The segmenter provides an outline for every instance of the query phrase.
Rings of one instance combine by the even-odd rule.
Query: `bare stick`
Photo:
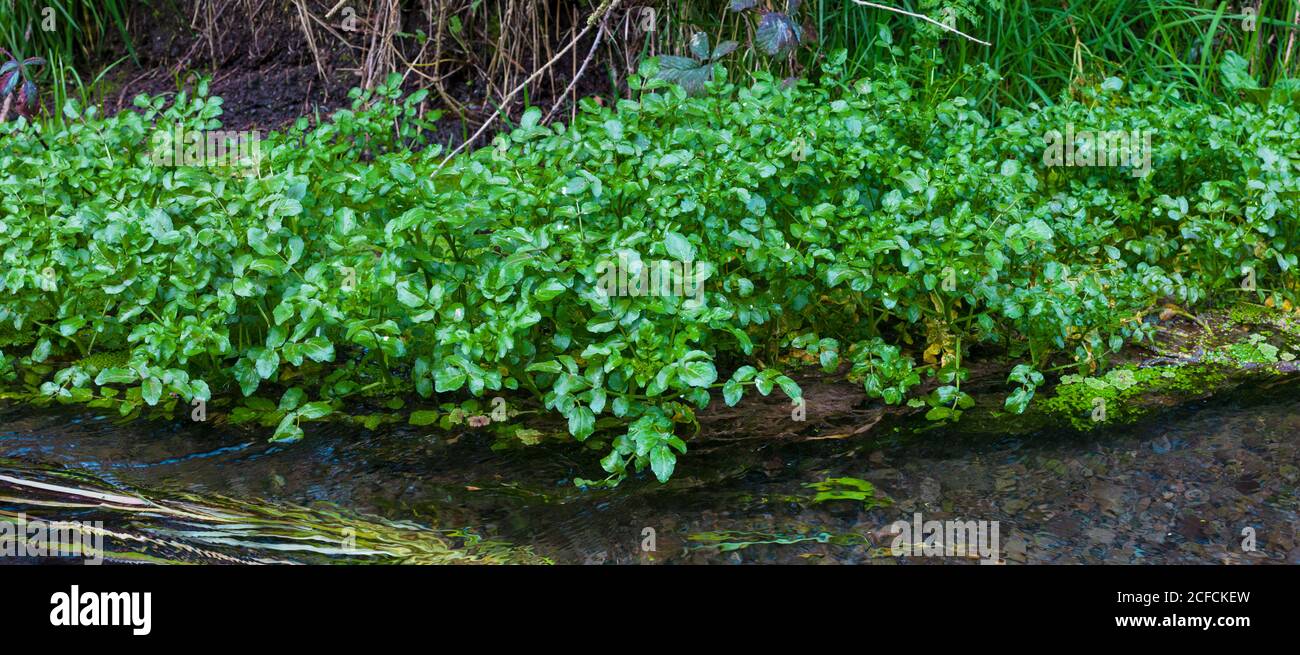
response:
[[[863,0],[852,0],[857,4],[896,13],[923,20],[941,28],[959,35],[967,39],[986,46],[991,46],[991,43],[979,39],[974,37],[923,14],[915,13],[901,9]]]
[[[326,74],[321,63],[320,56],[315,44],[311,26],[308,21],[306,15],[309,13],[301,0],[299,0],[294,4],[298,12],[302,28],[306,38],[307,44],[312,54],[315,65],[322,80],[327,80]]]
[[[1296,40],[1296,27],[1293,26],[1290,31],[1283,64],[1283,74],[1286,75],[1290,63],[1291,57]],[[1300,9],[1297,9],[1292,22],[1300,25]]]
[[[604,7],[600,15],[593,14],[587,25],[578,36],[555,55],[503,98],[497,108],[471,137],[463,142],[449,153],[439,164],[435,170],[434,175],[442,168],[457,154],[479,138],[510,103],[514,96],[539,77],[577,44],[596,24],[598,19],[603,20],[622,0],[614,0]]]
[[[567,87],[557,98],[556,102],[546,116],[542,119],[543,124],[548,123],[563,103],[563,99],[572,92],[583,75],[588,65],[592,60],[605,32],[605,22],[602,20],[599,27],[590,50],[588,54]]]
[[[328,19],[332,17],[348,0],[340,0],[325,14],[325,18]]]

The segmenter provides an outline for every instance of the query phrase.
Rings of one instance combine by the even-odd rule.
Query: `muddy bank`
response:
[[[1238,310],[1167,322],[1150,348],[1131,348],[1111,370],[1066,374],[1021,416],[1002,410],[1007,365],[992,358],[975,367],[964,385],[977,402],[958,423],[926,421],[921,407],[887,406],[867,399],[858,385],[821,374],[800,376],[807,404],[801,421],[780,392],[705,411],[671,482],[661,485],[645,472],[612,489],[587,489],[576,481],[595,474],[609,433],[576,444],[555,419],[513,406],[506,420],[469,428],[476,410],[443,412],[435,423],[413,425],[409,419],[418,406],[379,399],[334,421],[304,424],[306,438],[295,444],[270,443],[257,427],[231,424],[232,411],[215,401],[208,422],[191,421],[184,410],[123,422],[114,413],[84,406],[5,401],[0,422],[0,511],[53,520],[104,520],[117,561],[304,561],[646,563],[683,562],[967,563],[970,559],[899,556],[891,551],[895,521],[953,519],[998,522],[999,560],[1008,563],[1298,563],[1300,379],[1295,373],[1296,325],[1277,311]],[[142,499],[146,508],[87,502],[75,489]],[[63,493],[25,483],[65,485]],[[1110,410],[1098,421],[1097,399]]]
[[[567,45],[591,8],[555,2],[523,3],[406,3],[406,7],[384,2],[320,0],[282,2],[275,0],[183,0],[173,3],[132,3],[126,18],[132,44],[113,34],[112,46],[100,60],[83,64],[82,78],[93,79],[101,70],[117,61],[105,77],[105,109],[112,112],[130,108],[134,95],[172,93],[191,83],[194,73],[211,76],[211,94],[224,98],[222,125],[229,130],[280,129],[303,117],[314,118],[351,105],[346,93],[353,87],[372,88],[392,72],[402,75],[407,92],[426,87],[434,91],[420,113],[443,112],[434,141],[456,146],[502,103],[502,97]],[[610,55],[602,51],[599,75],[593,67],[569,90],[579,64],[590,49],[594,34],[588,34],[568,53],[560,56],[544,76],[504,106],[508,115],[517,118],[525,102],[548,109],[609,90]]]
[[[787,353],[777,364],[801,386],[804,403],[795,404],[779,389],[766,396],[750,393],[737,407],[727,407],[716,388],[709,406],[698,412],[698,426],[682,424],[677,431],[693,450],[801,442],[875,439],[902,429],[918,433],[951,428],[966,434],[982,434],[995,438],[1061,430],[1081,433],[1137,423],[1248,385],[1284,384],[1300,372],[1300,317],[1262,307],[1244,306],[1161,320],[1151,342],[1127,346],[1103,368],[1058,367],[1047,375],[1024,414],[1014,414],[1003,405],[1014,386],[1006,378],[1015,362],[997,355],[972,355],[966,363],[970,373],[961,388],[976,399],[958,420],[924,421],[928,406],[918,400],[939,384],[930,377],[910,392],[911,401],[893,406],[870,398],[845,369],[829,374],[805,363],[798,352]],[[467,399],[444,395],[426,400],[415,394],[405,372],[397,371],[391,380],[373,384],[371,391],[334,402],[335,410],[323,419],[323,431],[350,430],[364,434],[420,427],[458,441],[462,433],[495,449],[530,449],[542,443],[575,448],[575,456],[590,465],[586,478],[599,474],[598,459],[626,425],[614,417],[602,417],[595,434],[583,444],[575,444],[562,417],[541,408],[534,398],[516,394]],[[155,407],[140,406],[121,417],[110,400],[90,401],[86,407],[107,411],[110,421],[125,426],[140,418],[161,421],[197,419],[208,427],[236,432],[249,441],[266,440],[284,415],[270,399],[281,394],[272,390],[250,399],[235,393],[215,394],[199,417],[176,397],[165,398]],[[78,406],[74,398],[49,396],[34,388],[11,387],[0,391],[0,402],[12,407]]]

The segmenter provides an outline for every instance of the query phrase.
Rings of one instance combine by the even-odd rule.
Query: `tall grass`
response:
[[[49,100],[47,107],[49,111],[47,118],[54,125],[60,128],[64,127],[70,119],[64,113],[62,109],[69,100],[82,108],[99,108],[106,104],[108,90],[103,82],[104,78],[117,66],[128,58],[123,57],[99,69],[96,75],[88,81],[71,65],[59,55],[49,63],[50,75],[47,96]]]
[[[917,19],[848,0],[801,0],[794,15],[809,38],[791,55],[772,58],[753,47],[759,14],[729,10],[732,0],[621,0],[604,31],[573,44],[591,17],[610,5],[607,0],[349,0],[360,29],[341,30],[336,0],[294,0],[306,48],[323,74],[333,65],[325,46],[340,39],[353,54],[360,85],[371,86],[394,70],[402,74],[408,88],[430,88],[432,104],[461,120],[465,138],[487,113],[500,108],[508,121],[532,103],[551,108],[548,118],[575,104],[580,96],[607,89],[611,97],[627,92],[625,81],[646,55],[688,53],[691,36],[701,30],[715,43],[733,39],[743,45],[724,59],[736,80],[761,69],[785,78],[820,70],[817,61],[834,50],[847,50],[849,74],[862,74],[884,65],[901,71],[934,98],[957,94],[977,99],[984,111],[1054,102],[1075,87],[1115,76],[1174,92],[1191,101],[1224,94],[1218,67],[1230,50],[1246,57],[1252,75],[1264,85],[1300,74],[1300,0],[880,0],[880,4],[941,19],[951,14],[958,29],[992,43],[983,46]],[[66,83],[94,77],[102,64],[107,37],[118,30],[131,53],[126,10],[146,7],[130,0],[0,0],[0,45],[21,56],[42,56],[51,62],[50,74],[38,83],[60,86],[63,94],[89,95],[81,86],[67,90]],[[202,0],[244,8],[249,22],[258,20],[255,6],[242,0]],[[792,0],[759,0],[758,11],[787,11]],[[568,46],[574,52],[536,78],[530,76]],[[49,8],[56,20],[55,30],[41,30]],[[655,9],[652,29],[644,29],[644,9]],[[222,31],[211,23],[201,30],[209,41]]]
[[[1022,106],[1030,102],[1051,102],[1074,85],[1116,76],[1170,90],[1194,100],[1222,93],[1217,69],[1226,52],[1235,51],[1250,61],[1251,73],[1265,85],[1300,73],[1300,0],[1239,0],[1231,3],[1178,0],[909,0],[879,3],[941,19],[950,9],[958,29],[990,42],[991,46],[980,45],[910,17],[842,0],[804,0],[795,16],[819,37],[798,53],[796,61],[773,60],[744,48],[728,63],[736,70],[772,69],[780,74],[793,73],[833,49],[848,50],[850,72],[864,72],[882,64],[906,70],[910,75],[956,82],[960,92],[997,105]],[[657,50],[684,53],[691,32],[702,29],[716,40],[733,39],[746,43],[752,40],[754,19],[728,11],[729,0],[682,0],[660,3],[664,29],[657,30]],[[786,0],[772,0],[765,5],[778,11],[786,8]],[[1244,5],[1257,7],[1254,16],[1243,12]],[[997,77],[982,73],[984,65]]]
[[[0,0],[0,46],[22,56],[40,56],[52,61],[57,58],[67,62],[89,63],[104,52],[105,38],[111,30],[117,30],[129,51],[131,47],[126,20],[128,0]]]

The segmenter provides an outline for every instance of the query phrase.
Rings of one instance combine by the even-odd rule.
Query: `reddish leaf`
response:
[[[16,70],[0,76],[0,98],[7,96],[14,91],[18,80],[18,74]]]
[[[30,117],[34,114],[37,107],[37,99],[38,93],[36,85],[29,80],[25,80],[22,86],[18,98],[17,110],[22,115]]]

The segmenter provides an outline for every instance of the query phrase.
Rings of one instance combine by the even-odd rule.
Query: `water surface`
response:
[[[1166,414],[1133,427],[1089,433],[1047,432],[1002,439],[963,434],[959,427],[921,432],[881,428],[853,438],[804,441],[700,441],[678,464],[676,477],[663,487],[645,475],[610,491],[574,488],[574,477],[596,477],[598,457],[576,445],[554,444],[496,450],[487,432],[446,433],[429,428],[365,430],[337,425],[313,425],[298,444],[272,444],[237,428],[184,421],[117,424],[107,415],[76,409],[9,408],[0,413],[0,512],[47,520],[102,520],[112,561],[273,562],[842,563],[971,563],[967,558],[892,557],[890,523],[913,518],[998,521],[1002,560],[1008,563],[1300,563],[1296,534],[1300,395],[1294,382],[1270,388],[1256,388]],[[849,499],[816,503],[810,484],[840,476],[870,481],[878,490],[875,507]],[[1242,548],[1252,531],[1256,549]],[[643,549],[652,530],[654,551]]]

